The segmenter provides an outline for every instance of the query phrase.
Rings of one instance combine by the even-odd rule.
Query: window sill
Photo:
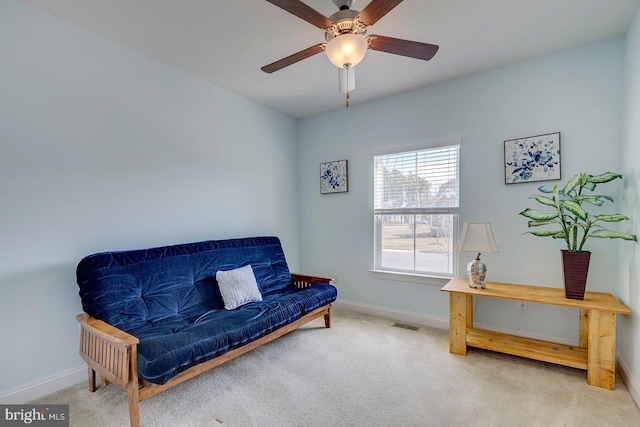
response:
[[[381,270],[369,270],[370,276],[375,279],[380,279],[416,283],[442,287],[452,278],[422,275],[418,274],[401,272],[396,272]]]

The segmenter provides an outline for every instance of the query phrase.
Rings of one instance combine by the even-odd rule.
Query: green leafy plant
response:
[[[594,215],[587,212],[582,204],[601,206],[608,201],[613,202],[613,198],[606,195],[584,194],[585,190],[594,191],[597,185],[623,178],[622,175],[608,172],[600,175],[592,175],[584,173],[577,174],[567,182],[564,188],[559,188],[557,184],[552,187],[542,186],[537,189],[544,194],[530,197],[543,205],[553,208],[555,212],[546,212],[528,208],[518,214],[529,219],[528,225],[529,229],[547,226],[560,226],[549,229],[528,231],[527,233],[541,237],[551,237],[555,239],[564,239],[568,251],[573,252],[582,251],[585,243],[589,237],[602,238],[616,238],[638,242],[634,234],[623,233],[605,228],[601,223],[611,223],[629,220],[627,216],[620,214],[602,214]]]

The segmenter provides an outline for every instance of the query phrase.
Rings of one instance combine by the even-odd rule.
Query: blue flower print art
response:
[[[553,180],[557,180],[561,178],[560,169],[560,133],[554,133],[524,138],[505,141],[504,145],[505,167],[505,184],[509,184]]]
[[[333,161],[320,164],[320,174],[321,194],[345,192],[348,191],[347,160],[342,160],[338,161]]]

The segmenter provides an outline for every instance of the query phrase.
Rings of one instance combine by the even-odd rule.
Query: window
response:
[[[445,277],[452,277],[457,263],[457,253],[455,249],[458,231],[459,191],[459,154],[460,140],[416,149],[374,156],[375,270]]]

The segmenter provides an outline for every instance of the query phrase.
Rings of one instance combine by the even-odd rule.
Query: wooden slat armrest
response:
[[[96,391],[95,376],[96,372],[100,374],[105,384],[114,383],[128,391],[130,397],[137,393],[138,388],[137,367],[137,346],[139,339],[107,323],[92,317],[85,313],[75,316],[80,325],[80,345],[79,354],[87,362],[89,378],[89,390]],[[137,410],[137,403],[133,409]],[[137,401],[135,395],[133,399]]]
[[[325,277],[305,275],[296,273],[292,273],[293,284],[299,288],[303,288],[308,287],[315,284],[322,283],[328,283],[333,279]]]
[[[94,334],[107,341],[127,347],[138,344],[140,340],[134,336],[123,331],[107,323],[97,319],[85,313],[81,313],[76,316],[76,319],[82,327]]]

